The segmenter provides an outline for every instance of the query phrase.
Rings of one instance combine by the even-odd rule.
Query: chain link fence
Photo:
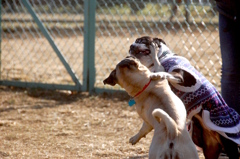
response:
[[[74,83],[55,51],[41,30],[35,19],[31,15],[24,4],[19,0],[7,0],[2,2],[2,8],[1,12],[2,16],[1,29],[2,36],[1,51],[1,80],[8,80],[41,83],[60,84],[74,85]],[[59,1],[51,0],[52,1],[44,0],[29,0],[30,4],[38,17],[48,32],[55,44],[70,66],[74,73],[78,76],[80,81],[82,81],[83,63],[83,25],[84,17],[83,13],[84,9],[83,2],[78,4],[78,1],[67,1],[57,0]]]
[[[134,42],[136,38],[145,35],[162,38],[173,51],[177,54],[184,56],[189,59],[194,66],[199,70],[220,90],[220,81],[221,59],[219,47],[218,24],[218,15],[216,10],[214,1],[191,1],[193,0],[186,1],[172,0],[174,1],[154,0],[137,0],[135,1],[112,1],[109,3],[102,6],[98,3],[96,18],[96,57],[97,79],[95,85],[100,87],[102,84],[102,80],[115,66],[118,61],[128,55],[129,46]]]
[[[194,66],[199,70],[220,90],[221,60],[219,45],[218,26],[218,16],[213,0],[173,0],[169,1],[165,0],[96,0],[96,20],[90,22],[95,24],[95,43],[90,44],[95,47],[95,66],[95,81],[93,85],[96,90],[104,90],[109,89],[102,82],[119,61],[123,58],[128,55],[129,46],[139,37],[145,35],[162,38],[174,52],[189,59]],[[73,82],[63,65],[27,10],[20,0],[2,0],[1,43],[1,80],[7,80],[61,84],[73,84]],[[85,0],[29,0],[32,7],[48,31],[54,41],[81,83],[83,80],[84,51],[84,4]]]

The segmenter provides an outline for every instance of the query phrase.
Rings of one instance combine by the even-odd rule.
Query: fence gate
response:
[[[89,14],[89,8],[94,6],[89,3],[95,4],[93,0],[80,1],[50,0],[52,1],[42,0],[2,0],[1,4],[1,42],[0,85],[52,89],[60,89],[82,91],[89,90],[89,79],[95,79],[93,78],[89,78],[89,69],[91,69],[88,64],[83,62],[88,60],[91,50],[94,54],[94,34],[91,33],[91,25],[89,21],[94,20]],[[88,25],[84,26],[84,21]],[[87,29],[84,33],[84,27]],[[84,58],[84,49],[86,55]],[[89,44],[93,45],[90,48]]]

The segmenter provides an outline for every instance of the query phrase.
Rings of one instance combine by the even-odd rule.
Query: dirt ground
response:
[[[84,92],[76,94],[71,94],[70,92],[58,91],[51,91],[31,89],[18,89],[14,88],[0,87],[0,158],[60,158],[97,158],[108,158],[143,159],[147,158],[152,135],[152,131],[146,138],[141,139],[140,142],[133,146],[128,142],[130,137],[134,135],[139,130],[142,121],[137,114],[134,107],[129,107],[127,103],[128,95],[121,93],[109,95],[110,94],[91,95]],[[201,152],[199,152],[200,159],[204,159]]]

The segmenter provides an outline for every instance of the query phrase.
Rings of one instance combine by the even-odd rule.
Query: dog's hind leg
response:
[[[222,148],[223,147],[220,139],[220,135],[216,132],[209,129],[205,126],[201,117],[199,114],[196,114],[193,118],[193,140],[195,144],[201,147],[202,147],[204,156],[205,156],[205,159],[218,159],[221,152]]]
[[[130,138],[129,142],[133,145],[137,143],[141,138],[146,136],[153,128],[152,126],[144,122],[143,122],[142,126],[138,133],[134,136]]]

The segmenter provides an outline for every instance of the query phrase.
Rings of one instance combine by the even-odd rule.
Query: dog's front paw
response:
[[[156,73],[151,73],[150,78],[154,80],[159,79],[166,79],[168,76],[169,75],[164,72],[158,72]]]
[[[152,45],[149,45],[150,53],[151,51],[150,57],[151,55],[152,59],[154,59],[158,56],[157,55],[156,47],[154,43],[150,44]]]
[[[129,139],[129,143],[132,143],[130,144],[135,145],[140,139],[139,135],[137,133],[136,135],[132,137]]]

